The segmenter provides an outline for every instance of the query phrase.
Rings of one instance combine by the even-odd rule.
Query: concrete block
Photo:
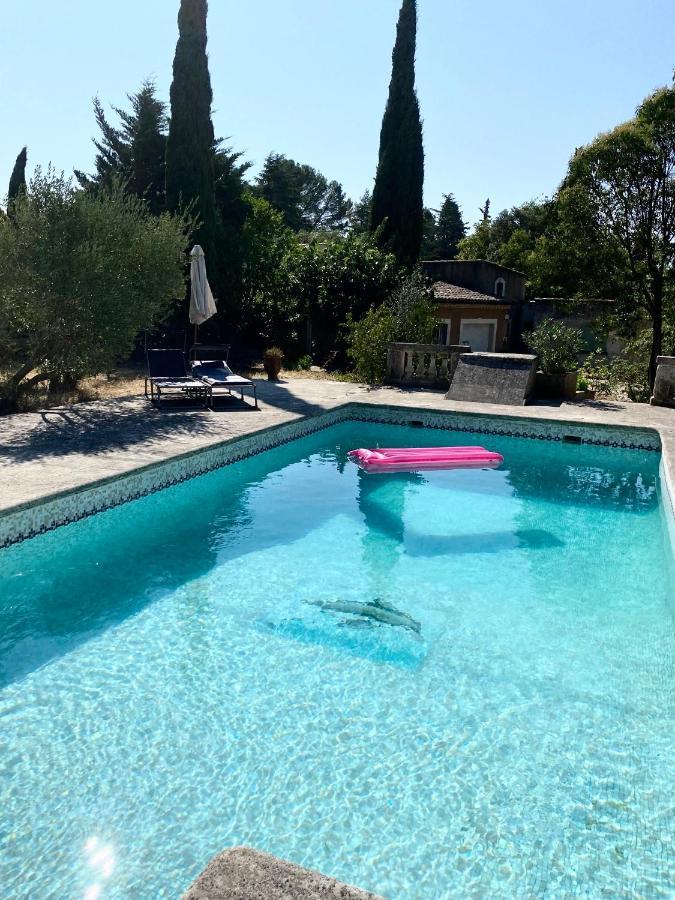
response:
[[[536,373],[537,356],[524,354],[472,353],[461,356],[446,399],[458,401],[466,401],[523,406],[533,392]]]
[[[344,884],[333,879],[276,858],[268,854],[244,847],[238,847],[226,851],[215,857],[184,895],[182,900],[386,900],[379,896]]]
[[[653,391],[653,395],[650,401],[652,405],[671,406],[675,406],[675,357],[659,356],[657,359],[657,369]]]

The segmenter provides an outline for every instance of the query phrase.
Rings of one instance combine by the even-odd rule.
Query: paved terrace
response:
[[[349,402],[392,405],[411,408],[469,412],[592,424],[624,425],[655,428],[660,432],[670,484],[675,485],[675,410],[640,405],[599,401],[513,407],[446,401],[440,392],[383,387],[375,388],[333,381],[295,379],[279,383],[259,382],[260,412],[234,398],[218,400],[214,411],[165,403],[159,411],[141,396],[107,400],[0,418],[0,511],[83,486],[262,429],[326,411]]]

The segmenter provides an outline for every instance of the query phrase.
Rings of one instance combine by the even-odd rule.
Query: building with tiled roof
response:
[[[520,332],[520,319],[525,298],[525,274],[484,260],[452,260],[448,261],[424,261],[422,268],[431,281],[439,321],[438,342],[446,344],[467,344],[475,351],[500,352],[511,348],[512,334],[515,338]]]

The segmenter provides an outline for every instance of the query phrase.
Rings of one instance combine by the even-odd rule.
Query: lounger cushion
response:
[[[225,386],[223,387],[234,386],[240,386],[253,385],[252,381],[241,376],[233,375],[220,377],[201,376],[201,381],[212,387]]]
[[[212,387],[225,386],[223,387],[253,385],[250,380],[234,374],[224,361],[208,361],[193,364],[192,371],[193,375]]]
[[[222,376],[230,376],[234,374],[224,360],[213,360],[211,361],[200,361],[192,363],[192,373],[197,377],[201,377],[205,376],[219,378]]]

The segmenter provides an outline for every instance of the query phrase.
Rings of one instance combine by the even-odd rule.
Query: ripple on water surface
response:
[[[176,897],[214,854],[226,846],[249,844],[395,898],[619,896],[669,897],[675,890],[673,688],[675,649],[670,554],[658,490],[658,455],[349,423],[0,552],[0,880],[4,897]],[[346,461],[346,451],[355,446],[486,443],[507,458],[501,470],[367,476]]]

